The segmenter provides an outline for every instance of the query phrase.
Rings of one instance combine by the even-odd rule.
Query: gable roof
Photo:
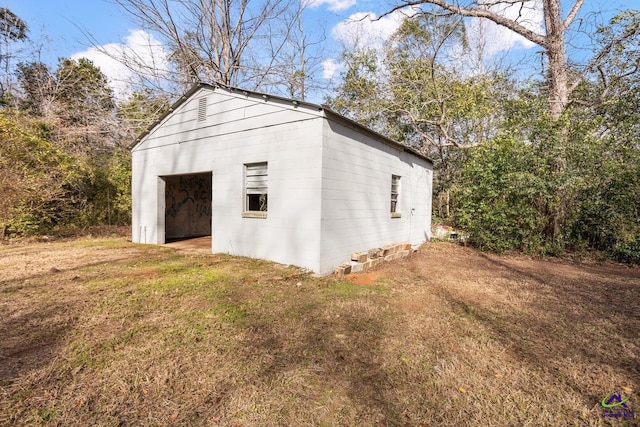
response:
[[[217,84],[213,85],[205,83],[196,83],[183,95],[173,104],[153,123],[144,130],[134,141],[129,148],[133,149],[155,128],[161,123],[172,113],[176,110],[202,88],[213,90],[220,88],[233,93],[241,94],[247,96],[251,95],[270,100],[274,100],[289,104],[305,106],[323,112],[327,119],[342,123],[359,131],[375,137],[385,143],[403,151],[414,155],[433,164],[433,160],[423,155],[416,150],[408,146],[404,145],[352,120],[333,110],[328,105],[322,104],[322,105],[258,92]]]

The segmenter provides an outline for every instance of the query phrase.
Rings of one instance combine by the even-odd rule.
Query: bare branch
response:
[[[564,30],[568,29],[571,24],[575,18],[577,14],[581,8],[584,2],[584,0],[576,0],[570,11],[567,16],[563,22],[563,26]]]
[[[570,90],[571,91],[578,87],[590,72],[592,72],[599,67],[605,57],[609,55],[614,49],[630,38],[640,35],[640,21],[636,21],[631,25],[619,36],[609,41],[589,62],[585,67],[579,78],[571,85]],[[638,64],[635,64],[634,71],[631,72],[618,77],[618,79],[634,74],[638,68]]]
[[[113,0],[119,5],[144,29],[160,38],[170,52],[169,58],[177,73],[179,82],[184,86],[196,81],[214,82],[229,86],[249,85],[254,90],[274,71],[275,60],[264,55],[265,45],[282,47],[289,43],[288,34],[292,23],[282,18],[299,3],[283,0],[183,0],[179,1],[165,0]],[[285,31],[280,31],[281,26],[285,27]],[[276,54],[282,49],[274,49]]]
[[[481,6],[469,7],[464,7],[449,3],[443,0],[427,0],[423,1],[418,1],[406,2],[399,6],[393,8],[380,16],[382,17],[408,6],[416,6],[424,4],[431,4],[458,15],[468,17],[486,18],[519,34],[536,44],[546,48],[547,46],[547,38],[534,32],[514,20],[510,19],[490,10],[488,6],[500,4],[510,4],[523,3],[519,1],[503,1],[494,3],[482,4]]]

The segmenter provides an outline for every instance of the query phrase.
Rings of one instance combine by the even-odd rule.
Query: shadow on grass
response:
[[[640,324],[640,282],[637,276],[637,270],[630,270],[628,275],[616,268],[617,280],[612,279],[612,271],[605,266],[573,265],[561,264],[561,270],[546,271],[538,268],[546,264],[541,263],[525,268],[514,265],[511,261],[480,254],[495,267],[496,277],[504,273],[511,288],[505,288],[504,292],[513,292],[520,300],[528,300],[526,296],[519,297],[519,292],[530,292],[534,296],[523,310],[506,307],[489,307],[473,302],[444,290],[444,295],[458,313],[473,318],[491,330],[495,338],[502,342],[516,357],[540,371],[557,375],[560,381],[566,381],[572,388],[580,390],[593,401],[598,401],[607,390],[584,389],[589,381],[582,377],[586,372],[572,371],[574,364],[604,368],[603,372],[616,372],[629,380],[628,384],[640,385],[640,366],[637,353],[632,350],[638,347]]]
[[[0,323],[0,384],[5,385],[10,384],[19,375],[24,375],[47,364],[54,358],[66,335],[73,327],[78,318],[68,314],[74,312],[68,304],[54,303],[44,307],[32,306],[26,311],[16,316],[4,316]]]
[[[328,395],[333,394],[338,399],[346,399],[361,411],[358,416],[367,419],[382,419],[394,425],[399,421],[403,410],[391,396],[392,383],[382,361],[381,339],[385,336],[390,314],[377,306],[369,311],[359,310],[359,304],[368,304],[360,296],[353,296],[340,304],[333,304],[317,293],[305,293],[296,304],[289,305],[286,316],[280,316],[276,313],[255,313],[248,317],[246,351],[247,364],[259,360],[256,375],[260,380],[268,384],[272,382],[281,383],[284,378],[301,372],[308,379],[318,383],[314,388],[316,395],[307,397],[315,400],[318,407],[328,403],[318,393],[321,389]]]

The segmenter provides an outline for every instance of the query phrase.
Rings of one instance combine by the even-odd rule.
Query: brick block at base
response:
[[[400,256],[400,254],[398,253],[392,253],[392,254],[385,256],[384,260],[388,262],[389,261],[393,261],[399,258]]]
[[[380,255],[386,257],[389,255],[394,254],[397,250],[397,246],[395,245],[387,245],[382,248],[382,255]]]
[[[386,261],[393,261],[407,256],[415,251],[409,242],[400,243],[387,245],[381,248],[374,248],[364,252],[355,252],[351,254],[351,262],[342,264],[335,269],[334,274],[345,275],[369,270]]]
[[[345,263],[340,265],[334,270],[335,274],[343,275],[350,274],[351,272],[352,267],[351,264],[347,264]]]
[[[363,271],[367,271],[371,269],[373,266],[374,265],[372,260],[369,260],[362,264],[363,270]]]
[[[355,273],[360,272],[363,270],[363,264],[356,262],[355,262],[351,264],[351,273]]]
[[[366,261],[368,256],[368,253],[366,252],[355,252],[351,254],[351,260],[357,262],[361,263]]]
[[[381,249],[379,248],[375,248],[368,251],[368,258],[371,259],[375,259],[380,257],[381,255],[380,256]]]

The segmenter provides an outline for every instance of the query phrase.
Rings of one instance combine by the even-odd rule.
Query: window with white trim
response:
[[[395,175],[391,175],[391,199],[390,210],[392,218],[397,217],[401,217],[399,210],[400,181],[402,177]]]
[[[251,217],[266,217],[268,202],[268,175],[267,162],[245,164],[245,195],[244,216]]]

